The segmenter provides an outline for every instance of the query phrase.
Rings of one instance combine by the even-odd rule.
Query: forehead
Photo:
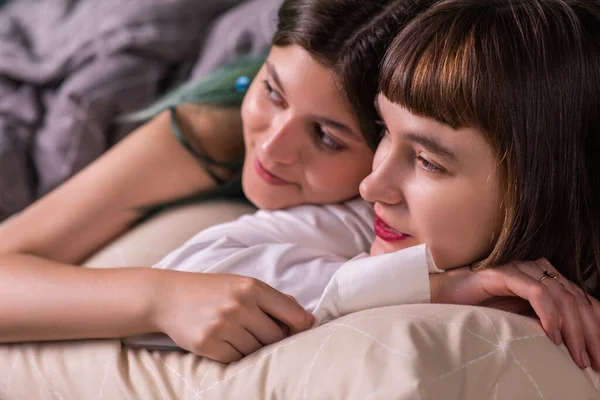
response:
[[[317,114],[336,119],[344,119],[344,123],[351,124],[348,120],[352,121],[354,127],[358,124],[352,108],[341,87],[334,71],[317,62],[307,51],[298,46],[292,45],[286,47],[273,46],[269,54],[267,61],[276,72],[284,90],[286,100],[291,107],[311,113]]]
[[[390,134],[404,137],[410,135],[417,135],[430,138],[442,144],[458,156],[459,160],[463,162],[470,161],[481,162],[483,158],[490,159],[494,159],[494,151],[482,132],[476,128],[470,127],[455,129],[448,125],[443,124],[432,118],[416,115],[403,106],[390,102],[384,95],[379,94],[376,101],[380,113],[386,124]]]

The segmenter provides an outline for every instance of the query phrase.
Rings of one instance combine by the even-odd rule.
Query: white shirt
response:
[[[182,271],[241,275],[254,277],[287,294],[294,296],[302,306],[316,316],[319,324],[349,313],[365,309],[405,303],[421,303],[430,302],[429,272],[441,272],[436,267],[425,244],[390,254],[370,257],[366,254],[374,238],[373,228],[374,216],[372,205],[360,199],[337,205],[305,205],[285,210],[275,211],[261,210],[252,215],[244,216],[235,221],[215,226],[202,231],[158,263],[154,268],[173,269]]]

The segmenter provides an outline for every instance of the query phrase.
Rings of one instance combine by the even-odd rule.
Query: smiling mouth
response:
[[[410,238],[411,236],[397,231],[389,226],[383,219],[377,216],[374,224],[374,230],[376,235],[383,240],[387,242],[398,242],[398,241]]]
[[[258,175],[264,180],[268,183],[274,185],[288,185],[292,183],[285,180],[273,174],[265,168],[257,157],[255,160],[255,169]]]

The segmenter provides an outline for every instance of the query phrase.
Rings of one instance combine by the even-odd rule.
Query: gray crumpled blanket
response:
[[[20,210],[88,164],[131,130],[132,126],[115,124],[115,116],[130,112],[148,104],[172,81],[181,78],[182,71],[189,73],[207,36],[213,18],[242,0],[25,0],[12,2],[0,10],[0,217]]]
[[[191,74],[191,79],[200,77],[220,66],[237,58],[242,55],[261,55],[267,52],[271,44],[272,38],[276,30],[277,22],[277,13],[283,0],[249,0],[225,13],[217,19],[210,33],[200,57]]]

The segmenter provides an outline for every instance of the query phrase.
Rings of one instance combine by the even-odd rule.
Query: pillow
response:
[[[183,244],[197,233],[211,226],[232,221],[245,214],[253,212],[257,209],[248,203],[222,200],[224,201],[210,201],[176,208],[163,212],[135,227],[111,243],[87,260],[84,265],[91,268],[150,266],[160,261],[163,257]]]
[[[558,347],[548,339],[536,320],[496,310],[468,306],[416,304],[374,309],[352,314],[262,349],[238,362],[227,366],[189,353],[153,351],[124,347],[119,340],[85,341],[5,345],[0,346],[0,399],[7,399],[242,399],[409,399],[478,400],[557,399],[599,399],[600,376],[591,369],[583,371],[576,366],[564,345]],[[204,227],[232,219],[252,209],[248,205],[216,202],[195,205],[169,211],[146,222],[114,242],[87,262],[91,266],[150,265]]]
[[[238,362],[228,366],[186,353],[149,351],[121,347],[119,340],[0,346],[0,398],[5,399],[228,399],[329,399],[333,400],[370,399],[516,400],[521,399],[599,399],[598,387],[599,377],[593,370],[582,371],[576,366],[564,346],[558,347],[549,340],[534,320],[496,310],[464,306],[419,304],[380,308],[352,314],[262,349]]]

